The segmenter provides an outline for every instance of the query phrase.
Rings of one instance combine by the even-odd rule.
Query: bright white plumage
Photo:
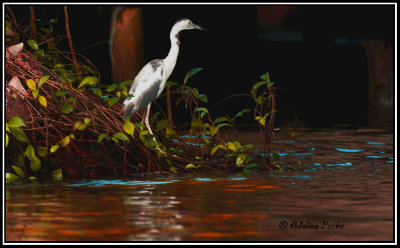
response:
[[[175,66],[179,50],[180,43],[178,34],[181,30],[194,29],[206,30],[187,19],[179,19],[174,25],[170,33],[171,47],[168,56],[164,59],[156,59],[151,61],[142,68],[135,78],[135,79],[128,93],[134,96],[124,101],[123,114],[126,117],[142,109],[146,108],[146,110],[143,119],[150,133],[152,133],[149,122],[149,118],[151,103],[154,100],[161,94],[165,86],[167,80],[171,74]]]

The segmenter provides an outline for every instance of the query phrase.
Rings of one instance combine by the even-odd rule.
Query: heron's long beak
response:
[[[194,24],[192,24],[193,28],[195,29],[204,30],[202,31],[206,31],[208,30],[198,25]]]

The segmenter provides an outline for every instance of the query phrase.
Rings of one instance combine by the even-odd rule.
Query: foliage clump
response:
[[[23,95],[24,106],[28,109],[29,115],[24,117],[14,116],[7,117],[6,130],[7,180],[12,181],[22,177],[34,180],[40,176],[50,176],[58,179],[62,178],[62,173],[96,175],[102,174],[129,175],[147,173],[175,173],[207,169],[220,170],[237,169],[247,173],[256,167],[270,169],[275,163],[271,163],[270,152],[271,137],[274,133],[273,123],[275,114],[275,89],[267,73],[261,76],[261,81],[255,84],[248,96],[254,100],[255,110],[243,109],[233,117],[225,116],[213,119],[206,106],[208,100],[206,94],[200,94],[199,90],[188,85],[189,79],[203,69],[195,67],[186,74],[182,84],[174,82],[167,82],[180,95],[175,104],[183,102],[191,117],[190,127],[187,136],[172,126],[166,117],[162,118],[158,112],[150,118],[155,128],[155,136],[151,135],[141,121],[141,114],[137,113],[125,120],[121,114],[122,103],[124,99],[131,97],[127,92],[133,80],[107,85],[100,82],[100,76],[94,66],[86,59],[78,61],[79,71],[71,61],[71,54],[58,50],[56,44],[66,37],[52,37],[52,25],[56,23],[55,19],[45,22],[35,31],[37,40],[33,40],[30,35],[31,26],[19,26],[10,12],[6,22],[6,40],[8,47],[21,41],[29,46],[29,50],[24,50],[16,57],[6,59],[7,86],[9,90],[21,95],[21,92],[9,86],[10,79],[17,76],[27,93]],[[241,144],[237,138],[226,141],[220,131],[229,128],[237,131],[235,120],[250,112],[254,113],[254,119],[258,123],[265,142],[264,150],[257,152],[253,144]],[[29,66],[23,66],[17,62],[18,56],[25,56]],[[21,106],[6,106],[12,108]]]

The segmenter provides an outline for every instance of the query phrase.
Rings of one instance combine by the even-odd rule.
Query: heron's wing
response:
[[[151,61],[145,65],[135,78],[135,79],[128,93],[134,96],[124,102],[124,115],[126,116],[139,110],[145,107],[152,101],[156,99],[160,90],[160,87],[163,80],[164,65],[162,60],[157,59]]]

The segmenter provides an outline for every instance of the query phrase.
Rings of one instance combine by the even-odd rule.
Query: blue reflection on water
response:
[[[211,181],[215,181],[216,179],[207,178],[203,178],[197,177],[198,178],[193,178],[193,180],[205,182]]]
[[[366,144],[375,145],[386,145],[386,143],[374,142],[366,142]]]
[[[291,178],[306,179],[312,180],[310,179],[312,179],[311,176],[307,175],[292,175],[290,176],[286,175],[269,175],[272,177],[276,177]]]
[[[337,162],[336,164],[326,164],[326,166],[350,166],[353,164],[351,162],[341,163]]]
[[[343,152],[355,152],[353,153],[357,152],[361,152],[365,150],[354,149],[350,149],[338,148],[333,148],[336,150]]]
[[[297,153],[293,155],[301,155],[299,156],[308,155],[313,155],[316,153],[307,152],[303,152],[305,153]]]
[[[148,185],[165,184],[170,183],[175,181],[179,181],[180,180],[160,181],[136,181],[118,180],[83,180],[83,181],[79,183],[65,185],[68,186],[84,186],[99,187],[107,185],[126,185],[130,186],[137,185]]]
[[[271,141],[274,143],[294,143],[294,141],[285,140],[282,140],[278,141]]]
[[[365,156],[368,158],[384,158],[386,157],[380,156],[375,156],[369,155],[371,156]]]

